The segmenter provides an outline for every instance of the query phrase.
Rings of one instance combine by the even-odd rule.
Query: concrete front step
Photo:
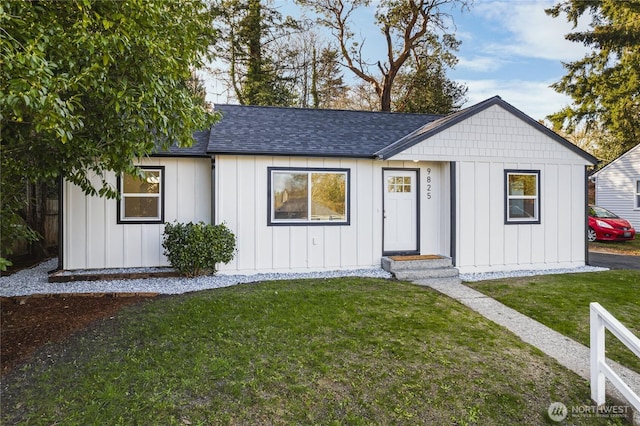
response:
[[[459,282],[459,271],[453,267],[451,258],[443,256],[431,255],[423,256],[391,256],[382,258],[382,265],[383,269],[394,274],[397,279],[413,281],[427,279],[435,279],[439,280],[448,279],[452,279],[452,281]]]
[[[435,278],[449,278],[453,277],[457,278],[459,275],[458,269],[451,267],[447,268],[432,268],[426,269],[406,270],[394,271],[393,273],[398,280],[415,280]]]
[[[414,259],[419,257],[423,257],[423,259],[415,260],[393,260],[403,258],[399,256],[397,257],[382,257],[382,266],[386,271],[393,272],[403,270],[409,270],[433,268],[444,268],[453,266],[451,258],[442,256],[407,256],[406,259]]]

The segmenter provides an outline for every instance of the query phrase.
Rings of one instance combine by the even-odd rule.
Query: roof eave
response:
[[[261,156],[284,157],[299,157],[322,158],[344,158],[367,159],[372,159],[376,157],[372,154],[346,154],[324,153],[290,152],[259,151],[253,151],[249,152],[245,151],[230,151],[232,150],[220,151],[212,150],[207,152],[210,155],[227,155],[250,156]]]

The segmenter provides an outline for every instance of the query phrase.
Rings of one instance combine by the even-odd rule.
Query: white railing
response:
[[[609,379],[610,381],[630,403],[634,406],[636,410],[640,411],[640,398],[611,368],[606,362],[605,353],[605,328],[607,329],[635,354],[640,358],[640,340],[635,336],[621,323],[598,303],[590,303],[590,346],[591,368],[591,398],[599,407],[605,403],[605,379]]]

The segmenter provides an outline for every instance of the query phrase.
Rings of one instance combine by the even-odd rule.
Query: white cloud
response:
[[[543,0],[530,0],[526,1],[489,1],[478,3],[473,12],[494,23],[511,34],[511,38],[491,43],[486,46],[486,51],[499,56],[508,55],[514,55],[552,60],[573,61],[582,57],[591,50],[582,44],[569,41],[564,38],[566,34],[578,30],[585,30],[588,26],[588,19],[584,19],[579,22],[577,29],[573,29],[571,24],[567,22],[564,14],[554,18],[545,13],[545,9],[554,5],[555,1]]]
[[[563,106],[570,104],[571,98],[556,92],[550,87],[551,82],[538,82],[515,80],[501,80],[484,79],[480,80],[475,80],[463,81],[469,88],[468,96],[469,100],[465,106],[469,106],[497,95],[501,97],[502,99],[536,120],[545,119],[546,116],[556,112]]]
[[[503,62],[500,58],[488,56],[477,56],[472,58],[460,57],[458,58],[458,62],[456,66],[462,68],[467,69],[471,71],[482,72],[489,72],[494,71],[500,68]]]

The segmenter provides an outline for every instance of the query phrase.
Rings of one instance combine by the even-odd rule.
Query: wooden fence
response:
[[[58,209],[59,205],[57,199],[46,199],[46,205],[44,227],[43,244],[45,248],[57,247],[59,235],[59,226],[58,217],[59,213]],[[13,251],[13,256],[17,256],[29,254],[29,244],[23,241],[19,241],[14,244],[12,249]]]

